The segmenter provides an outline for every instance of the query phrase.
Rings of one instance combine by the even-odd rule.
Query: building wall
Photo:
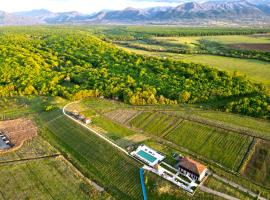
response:
[[[205,169],[201,174],[199,178],[199,181],[202,181],[206,175],[207,171],[207,169]]]

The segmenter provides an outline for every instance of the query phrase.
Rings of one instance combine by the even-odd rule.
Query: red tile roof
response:
[[[179,166],[184,168],[194,173],[195,174],[200,175],[206,168],[207,167],[202,164],[192,159],[187,157],[182,157],[184,158],[181,158],[179,162]]]

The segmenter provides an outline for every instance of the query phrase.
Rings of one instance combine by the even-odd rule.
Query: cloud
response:
[[[181,1],[173,0],[169,0],[165,1],[161,0],[0,0],[0,10],[3,10],[9,12],[23,11],[27,10],[38,9],[44,8],[55,12],[72,11],[77,11],[85,13],[90,13],[95,12],[106,9],[107,10],[116,10],[123,9],[127,7],[131,7],[142,8],[160,6],[173,6],[177,5]]]

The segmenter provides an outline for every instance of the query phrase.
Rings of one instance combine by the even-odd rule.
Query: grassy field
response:
[[[18,150],[3,154],[0,154],[0,163],[14,160],[26,159],[33,158],[41,157],[45,156],[49,156],[59,154],[59,152],[53,147],[39,136],[38,136],[30,140],[26,141],[21,148],[18,149]]]
[[[200,199],[207,200],[223,200],[223,199],[217,196],[210,194],[202,192],[198,189],[195,194],[192,196],[186,192],[180,189],[174,185],[167,181],[159,177],[154,174],[147,172],[146,171],[144,175],[146,184],[148,199],[163,200],[188,200],[186,199],[192,200],[196,200]]]
[[[105,199],[105,196],[100,194],[93,188],[79,177],[76,174],[61,158],[51,158],[47,159],[33,160],[25,162],[8,164],[0,164],[0,171],[1,175],[0,182],[0,186],[1,190],[0,195],[0,199],[38,199],[42,200],[53,199],[62,199],[64,198],[69,200],[78,199]]]
[[[217,42],[225,44],[245,43],[252,44],[257,44],[270,43],[270,36],[258,37],[250,35],[224,35],[222,36],[202,36],[196,37],[198,36],[191,37],[193,36],[185,37],[155,37],[152,39],[159,41],[176,44],[196,44],[201,40],[208,40]]]
[[[211,120],[215,120],[219,121],[223,123],[235,125],[236,126],[248,128],[252,130],[260,131],[261,135],[260,136],[264,137],[264,136],[268,138],[270,135],[270,122],[267,120],[262,120],[250,117],[241,116],[241,115],[232,114],[221,112],[216,111],[206,110],[193,109],[191,112],[195,115],[197,115]]]
[[[225,184],[214,178],[210,176],[206,181],[204,184],[206,186],[214,190],[230,195],[239,199],[251,200],[254,199],[254,198],[250,196],[246,193],[240,191],[229,185]]]
[[[243,170],[243,174],[247,177],[261,183],[262,184],[270,190],[270,142],[268,142],[260,141],[255,147],[254,153],[249,161]]]
[[[99,127],[100,127],[106,131],[106,135],[110,138],[114,140],[117,140],[122,138],[123,137],[129,136],[135,134],[135,132],[129,129],[119,125],[104,117],[101,116],[93,118],[93,124]]]
[[[39,136],[37,136],[32,139],[24,142],[23,146],[15,151],[8,152],[0,154],[0,171],[1,175],[0,180],[0,199],[53,199],[59,199],[63,198],[72,200],[73,199],[105,199],[109,196],[105,193],[102,194],[96,190],[77,173],[73,166],[69,165],[66,161],[55,148],[45,141]],[[40,133],[44,134],[44,130],[40,130]]]
[[[109,145],[103,140],[69,119],[63,116],[55,119],[56,120],[50,122],[47,126],[48,130],[52,133],[50,135],[52,143],[57,146],[63,153],[68,155],[68,156],[79,169],[87,176],[91,179],[94,180],[106,188],[112,196],[118,199],[141,199],[141,192],[139,180],[139,167],[137,163],[116,149]],[[43,123],[52,118],[51,116],[45,114],[43,117]],[[54,111],[56,117],[58,111]]]

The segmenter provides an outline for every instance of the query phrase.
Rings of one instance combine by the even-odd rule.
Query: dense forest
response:
[[[145,39],[150,38],[154,36],[161,37],[165,37],[188,36],[196,36],[231,35],[241,35],[262,34],[270,32],[270,28],[222,28],[218,27],[212,28],[206,27],[208,28],[192,28],[188,27],[186,28],[182,27],[180,28],[176,26],[167,26],[165,29],[164,26],[94,26],[85,29],[105,39],[114,41],[116,40],[120,41],[133,40]]]
[[[214,102],[224,102],[217,109],[254,116],[270,118],[270,97],[265,94],[263,85],[252,82],[237,74],[231,76],[226,72],[214,69],[198,64],[190,64],[178,61],[148,57],[129,53],[99,39],[83,29],[48,27],[35,27],[31,28],[1,28],[0,33],[0,97],[24,95],[41,95],[60,96],[70,99],[78,99],[91,96],[95,97],[102,96],[109,98],[118,99],[134,105],[190,103],[195,104]]]

